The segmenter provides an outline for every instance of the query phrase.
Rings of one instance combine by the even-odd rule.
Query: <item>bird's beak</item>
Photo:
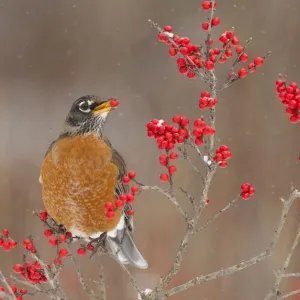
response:
[[[109,111],[113,109],[115,107],[112,107],[110,101],[106,101],[108,102],[105,102],[97,106],[93,109],[93,112],[97,113],[101,113]]]

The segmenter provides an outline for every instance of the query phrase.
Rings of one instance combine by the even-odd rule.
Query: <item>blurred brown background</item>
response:
[[[201,42],[204,36],[200,26],[206,15],[200,10],[201,0],[182,1],[166,0],[101,0],[69,1],[12,0],[0,2],[0,126],[1,130],[0,153],[0,187],[1,193],[0,216],[0,228],[7,227],[18,240],[30,233],[41,238],[39,249],[47,260],[54,256],[44,237],[42,225],[31,214],[31,210],[42,208],[40,185],[38,181],[40,165],[49,143],[57,137],[72,101],[85,94],[97,94],[104,97],[117,96],[121,107],[110,116],[107,132],[114,145],[124,156],[130,169],[135,169],[143,183],[154,184],[159,182],[158,175],[162,170],[158,163],[155,141],[146,137],[145,124],[153,117],[169,120],[178,113],[194,118],[202,113],[197,108],[200,92],[206,87],[198,80],[188,80],[176,72],[175,61],[168,57],[166,46],[157,42],[155,30],[149,27],[147,20],[151,18],[162,25],[171,24],[179,34],[190,36],[193,40]],[[291,183],[300,188],[299,166],[296,162],[300,153],[299,124],[291,125],[275,92],[275,81],[279,72],[288,73],[290,81],[298,81],[299,50],[300,2],[296,0],[219,0],[217,14],[221,19],[221,26],[215,30],[215,35],[234,26],[237,35],[242,41],[252,36],[254,40],[248,50],[249,56],[262,55],[271,49],[273,55],[256,74],[234,85],[223,93],[217,108],[217,137],[231,148],[233,155],[228,167],[217,172],[210,195],[211,203],[203,217],[202,223],[237,195],[241,183],[249,180],[256,189],[256,195],[249,201],[239,203],[238,207],[221,216],[214,224],[193,239],[184,260],[184,266],[172,284],[180,284],[194,276],[215,271],[256,255],[267,247],[281,211],[279,196],[287,196]],[[132,270],[142,287],[153,287],[160,275],[166,275],[185,228],[178,214],[167,200],[151,192],[141,195],[136,202],[136,242],[151,266],[146,270]],[[262,299],[273,282],[273,269],[279,267],[295,233],[296,225],[295,212],[300,208],[296,204],[273,259],[231,276],[193,288],[171,299],[181,299]],[[87,278],[96,278],[98,273],[97,264],[104,264],[108,299],[137,299],[127,277],[115,262],[104,256],[90,262],[84,258],[80,259],[83,271]],[[186,188],[195,196],[199,196],[199,180],[190,167],[178,161],[179,173],[175,176],[177,184]],[[73,267],[69,265],[62,275],[62,281],[71,299],[86,299],[78,283]],[[8,274],[14,263],[21,262],[20,252],[5,253],[0,249],[0,268]],[[229,67],[228,63],[218,66],[218,76],[222,80]],[[300,261],[296,253],[291,270],[300,271]],[[285,285],[285,289],[300,288],[300,279]],[[180,197],[180,202],[188,208],[187,199]]]

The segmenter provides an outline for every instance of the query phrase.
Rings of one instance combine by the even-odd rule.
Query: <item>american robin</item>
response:
[[[46,153],[41,169],[40,181],[42,185],[42,191],[43,201],[47,212],[57,224],[63,224],[73,235],[85,238],[96,238],[105,233],[111,250],[123,264],[130,264],[139,268],[147,268],[148,264],[136,247],[132,238],[133,226],[133,218],[126,213],[131,209],[130,203],[125,203],[123,209],[115,211],[115,217],[111,219],[106,219],[106,211],[104,206],[106,202],[114,202],[122,194],[128,194],[128,186],[122,183],[123,176],[127,174],[126,165],[122,157],[112,146],[109,140],[104,134],[104,127],[108,114],[114,107],[116,100],[109,99],[105,101],[96,96],[89,95],[79,98],[74,102],[66,119],[63,132],[59,136],[50,146]]]

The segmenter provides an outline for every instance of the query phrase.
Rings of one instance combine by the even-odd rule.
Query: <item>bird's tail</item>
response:
[[[110,247],[112,251],[118,258],[121,263],[125,264],[129,264],[138,268],[145,269],[149,266],[147,262],[137,248],[130,234],[127,230],[117,230],[117,235],[114,237],[107,236],[107,239],[109,243]]]

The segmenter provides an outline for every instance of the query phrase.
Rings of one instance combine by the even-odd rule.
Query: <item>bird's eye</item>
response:
[[[91,110],[89,104],[85,101],[83,101],[79,103],[79,110],[85,113],[89,113]]]

